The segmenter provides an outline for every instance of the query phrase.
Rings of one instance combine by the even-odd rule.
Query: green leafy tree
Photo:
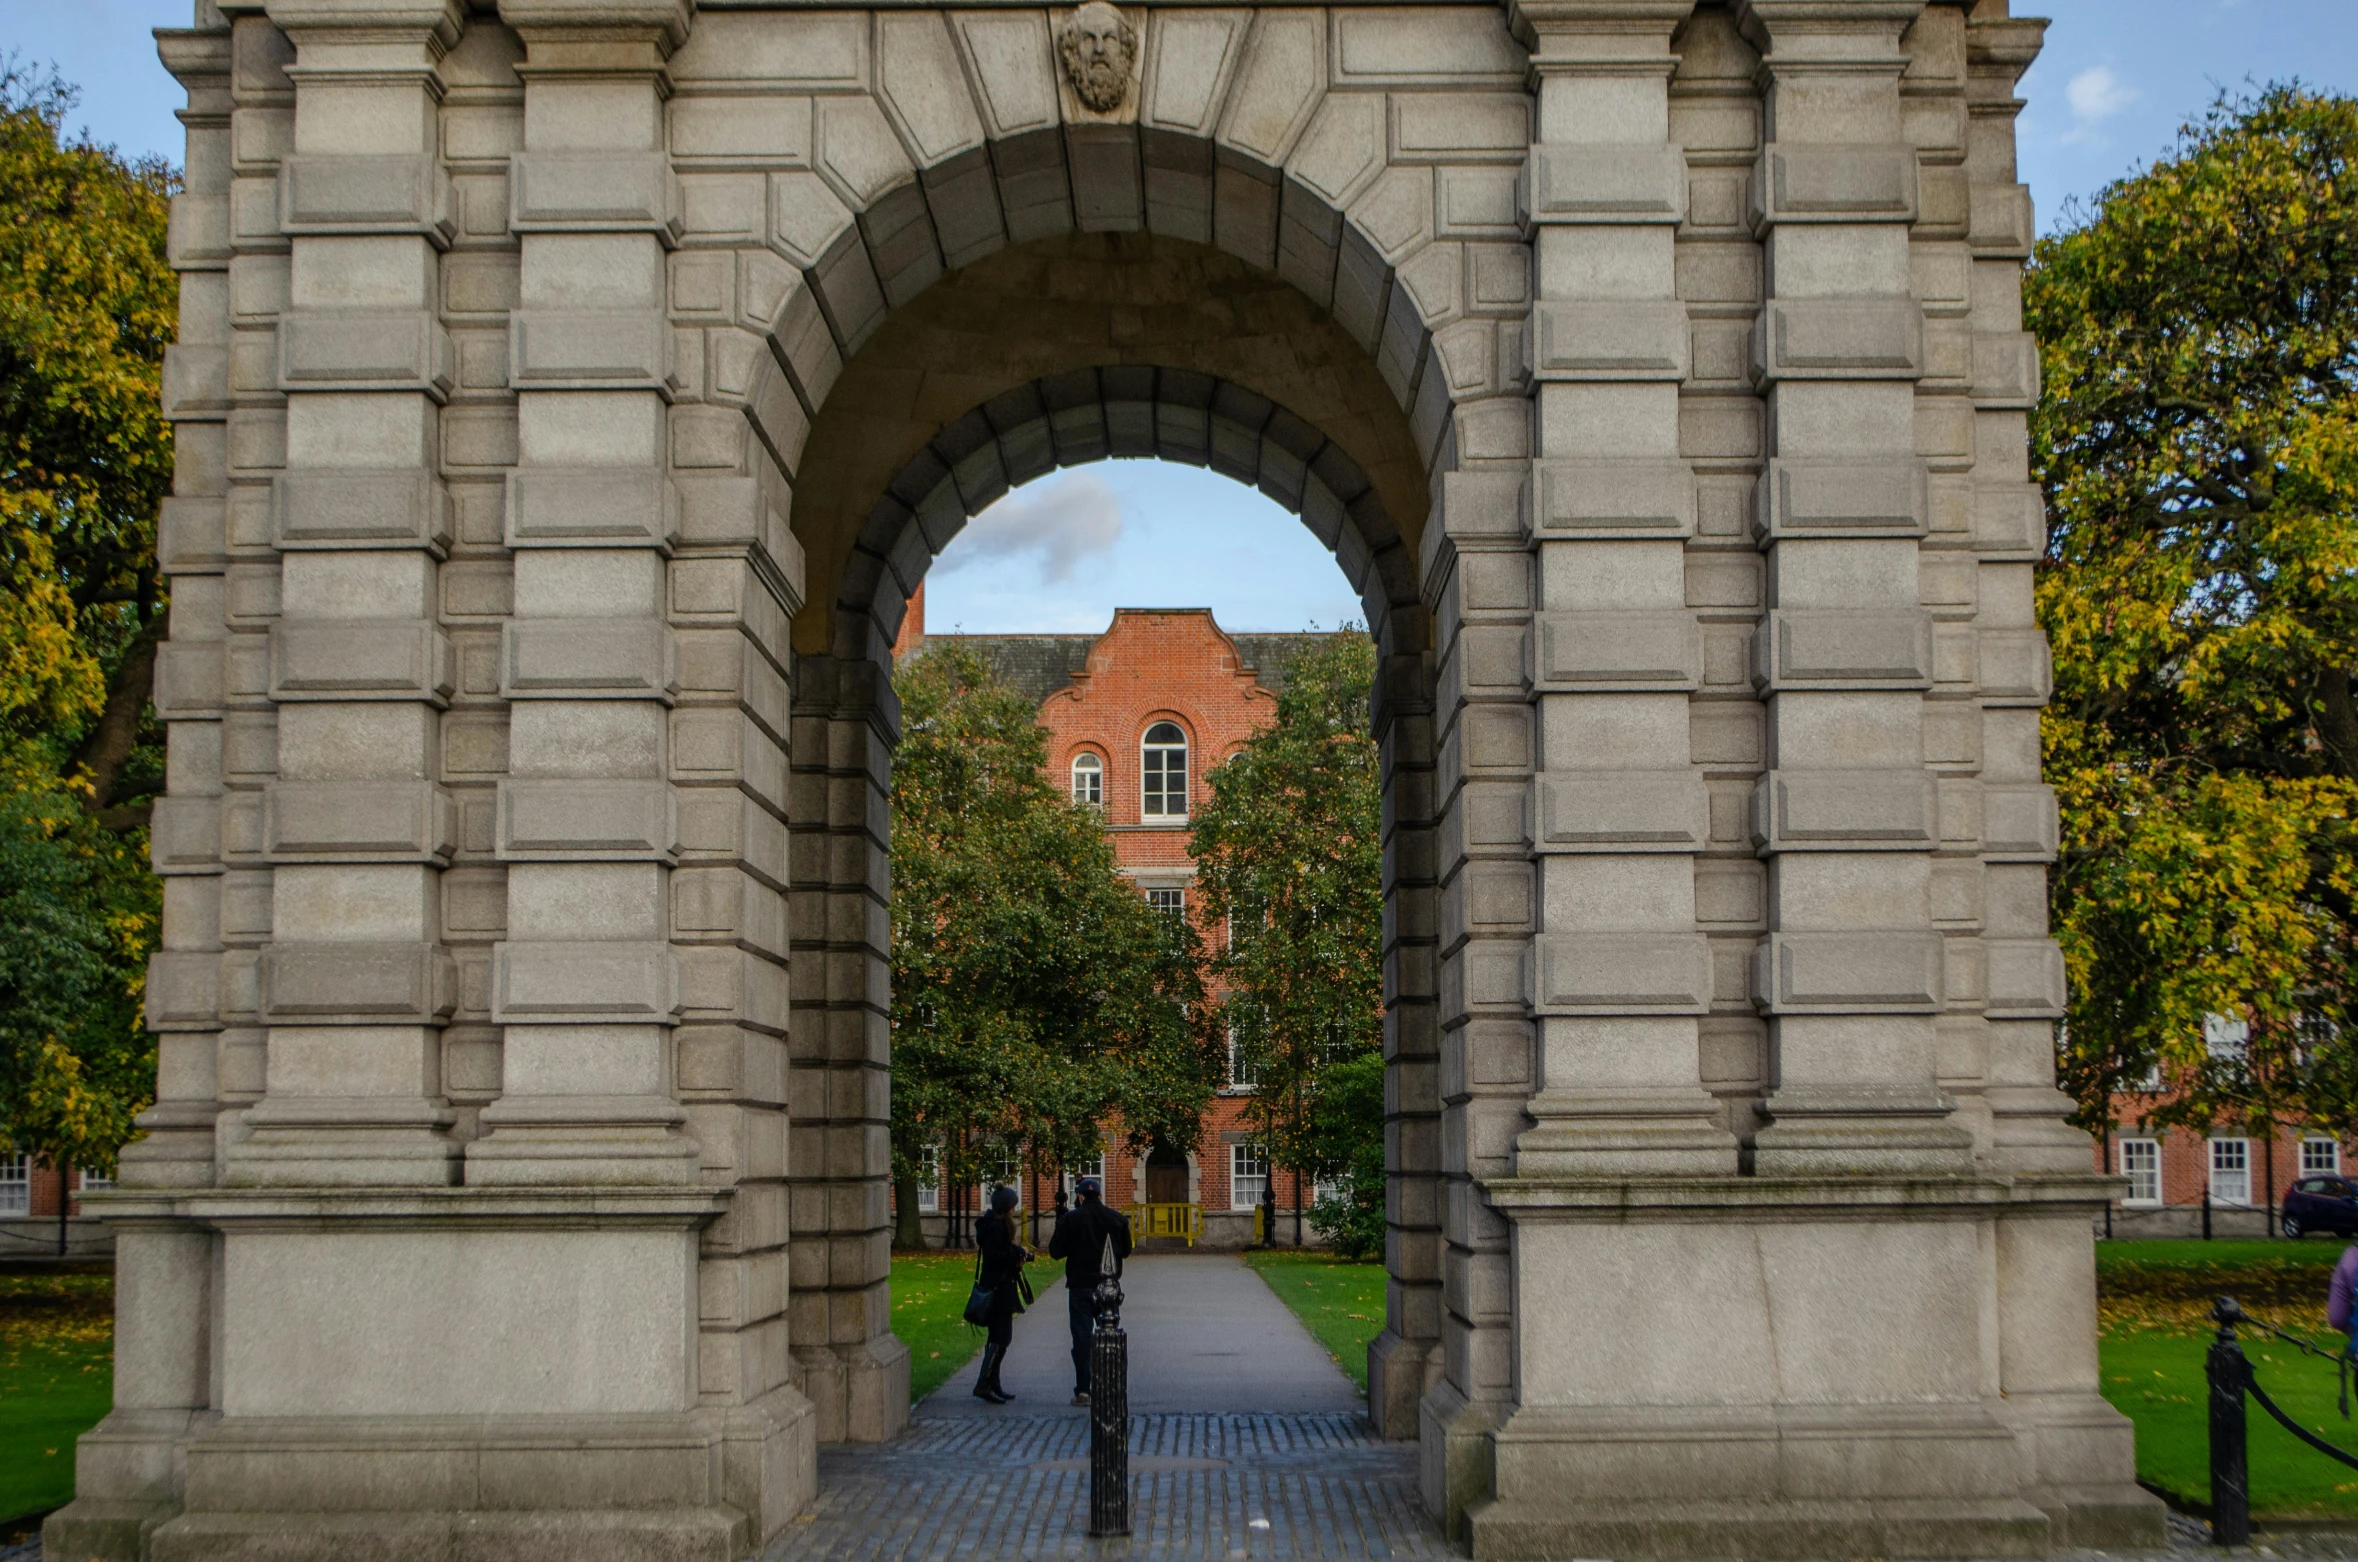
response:
[[[2037,247],[2025,287],[2025,320],[2040,339],[2044,390],[2030,432],[2053,526],[2036,605],[2055,651],[2056,697],[2044,720],[2045,771],[2062,805],[2062,855],[2052,879],[2052,914],[2072,983],[2058,1061],[2086,1127],[2109,1134],[2114,1093],[2163,1072],[2149,1121],[2351,1122],[2347,1023],[2351,973],[2353,805],[2358,805],[2358,509],[2358,102],[2288,85],[2219,101],[2150,169],[2112,186]],[[2241,1016],[2252,1032],[2240,1054],[2204,1045],[2205,1016]]]
[[[162,786],[162,739],[148,700],[166,600],[156,558],[156,521],[173,459],[158,396],[163,349],[175,332],[178,284],[165,256],[166,211],[177,178],[161,161],[125,161],[110,148],[63,136],[71,90],[10,60],[0,64],[0,784],[0,1074],[0,1136],[52,1163],[107,1171],[153,1090],[153,1045],[138,1023],[138,1002],[158,915],[158,889],[144,862],[149,801]]]
[[[1190,847],[1207,924],[1226,927],[1211,964],[1241,1060],[1256,1082],[1244,1114],[1276,1165],[1302,1175],[1335,1174],[1372,1163],[1373,1179],[1352,1182],[1356,1199],[1381,1201],[1382,867],[1378,753],[1368,728],[1376,652],[1365,634],[1337,635],[1304,652],[1289,665],[1275,720],[1207,775],[1212,799],[1193,821]],[[1379,1058],[1371,1112],[1361,1076],[1342,1066],[1370,1056]]]
[[[894,675],[904,723],[893,779],[893,1155],[901,1243],[918,1246],[917,1170],[925,1151],[938,1148],[945,1184],[964,1187],[994,1158],[1016,1150],[1041,1169],[1075,1165],[1097,1153],[1106,1128],[1118,1123],[1135,1149],[1153,1140],[1192,1149],[1218,1077],[1195,935],[1184,921],[1157,913],[1121,874],[1097,812],[1069,801],[1045,777],[1045,741],[1030,700],[998,681],[974,653],[948,645],[905,660]]]

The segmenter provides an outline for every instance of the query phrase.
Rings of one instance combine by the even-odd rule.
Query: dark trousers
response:
[[[1091,1381],[1091,1339],[1094,1328],[1095,1316],[1089,1299],[1095,1285],[1094,1280],[1078,1289],[1073,1289],[1073,1283],[1068,1278],[1068,1310],[1075,1378],[1075,1394],[1089,1393]]]

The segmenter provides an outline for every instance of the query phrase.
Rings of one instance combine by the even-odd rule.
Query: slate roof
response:
[[[1026,694],[1035,704],[1071,684],[1074,675],[1085,669],[1089,653],[1101,635],[936,634],[925,637],[924,645],[956,645],[982,657],[1000,680]],[[1309,646],[1334,638],[1334,632],[1237,633],[1230,636],[1244,665],[1253,672],[1257,683],[1274,693],[1282,691],[1290,662]]]

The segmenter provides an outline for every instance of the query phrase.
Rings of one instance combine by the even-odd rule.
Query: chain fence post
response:
[[[1127,1450],[1127,1336],[1120,1323],[1120,1308],[1124,1299],[1109,1237],[1102,1261],[1101,1278],[1091,1298],[1096,1319],[1091,1342],[1090,1412],[1090,1520],[1087,1534],[1092,1537],[1128,1536],[1131,1532]]]
[[[2233,1297],[2219,1297],[2212,1312],[2220,1328],[2205,1360],[2209,1393],[2209,1468],[2213,1542],[2224,1547],[2248,1544],[2251,1535],[2245,1391],[2251,1370],[2235,1334],[2235,1326],[2244,1316]]]

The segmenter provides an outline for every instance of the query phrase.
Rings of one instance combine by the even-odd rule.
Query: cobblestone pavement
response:
[[[1125,1542],[1087,1539],[1087,1421],[1081,1416],[919,1417],[906,1437],[885,1447],[831,1446],[820,1453],[820,1494],[813,1512],[787,1529],[762,1562],[917,1562],[921,1559],[1075,1558],[1159,1562],[1166,1559],[1439,1558],[1464,1555],[1444,1542],[1417,1500],[1415,1444],[1380,1442],[1357,1413],[1325,1414],[1152,1414],[1131,1417],[1134,1537]]]

